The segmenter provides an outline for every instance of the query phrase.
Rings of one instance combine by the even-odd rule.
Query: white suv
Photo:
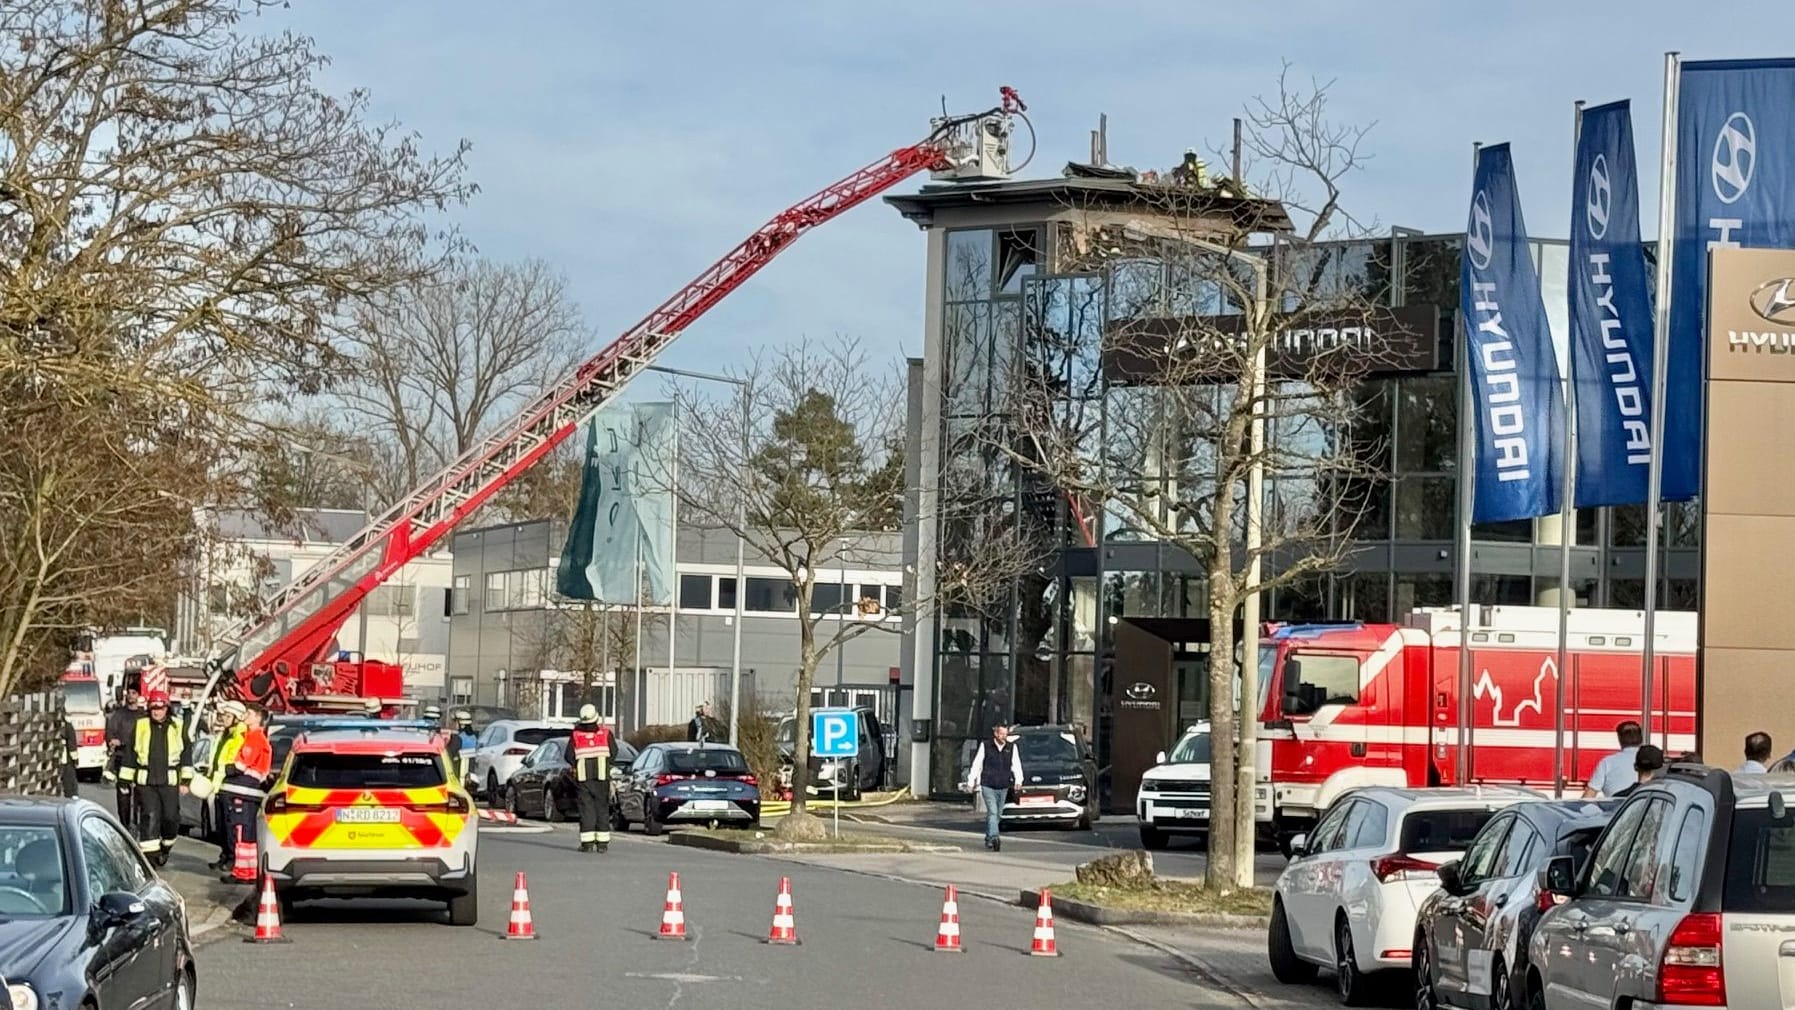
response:
[[[1690,1006],[1744,1009],[1795,1007],[1795,777],[1739,775],[1697,765],[1680,765],[1630,792],[1576,875],[1569,859],[1554,859],[1540,872],[1544,889],[1565,900],[1544,914],[1530,942],[1529,1008],[1633,1007],[1641,1010]]]
[[[1530,790],[1508,787],[1412,789],[1369,787],[1344,792],[1318,821],[1313,832],[1292,839],[1292,859],[1277,881],[1268,935],[1268,955],[1275,977],[1286,983],[1311,983],[1321,966],[1334,969],[1339,998],[1347,1005],[1360,1005],[1373,994],[1367,976],[1376,972],[1411,968],[1411,947],[1419,905],[1440,885],[1436,867],[1458,856],[1498,810],[1516,803],[1545,798]]]

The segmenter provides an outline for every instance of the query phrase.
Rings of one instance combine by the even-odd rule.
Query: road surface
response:
[[[1103,931],[1062,922],[1058,927],[1060,959],[1028,958],[1034,912],[970,898],[961,903],[967,952],[956,956],[932,951],[942,896],[931,888],[770,860],[705,852],[632,836],[619,837],[607,856],[580,855],[572,832],[564,826],[481,832],[481,922],[476,928],[449,928],[437,908],[419,903],[302,904],[285,925],[286,946],[247,945],[238,926],[214,931],[203,940],[197,955],[201,1005],[218,1008],[320,1010],[363,1005],[393,1010],[447,1006],[603,1006],[735,1010],[842,1010],[850,1007],[976,1005],[1061,1007],[1111,1004],[1123,992],[1135,1006],[1238,1007],[1241,1001],[1166,954]],[[770,947],[765,942],[780,874],[792,876],[800,948]],[[680,871],[692,940],[682,943],[656,940],[669,870]],[[526,872],[539,941],[504,941],[513,875]]]

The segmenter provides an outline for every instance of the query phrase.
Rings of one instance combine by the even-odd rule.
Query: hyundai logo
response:
[[[1591,167],[1586,195],[1586,221],[1590,237],[1599,240],[1604,237],[1607,229],[1611,204],[1610,180],[1604,154],[1597,154]]]
[[[1783,278],[1768,281],[1758,287],[1750,296],[1749,302],[1753,310],[1766,321],[1780,325],[1795,325],[1795,278]]]
[[[1735,112],[1725,121],[1716,138],[1711,165],[1712,186],[1718,198],[1725,204],[1732,204],[1742,197],[1750,187],[1755,167],[1756,130],[1750,118],[1742,112]]]
[[[1493,224],[1489,201],[1485,191],[1479,189],[1474,197],[1470,223],[1467,233],[1467,248],[1473,264],[1478,270],[1487,269],[1493,253]]]
[[[1157,693],[1157,688],[1149,682],[1136,682],[1129,685],[1124,692],[1127,698],[1137,701],[1146,701],[1155,697]]]

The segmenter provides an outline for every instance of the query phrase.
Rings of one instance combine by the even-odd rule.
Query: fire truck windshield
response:
[[[97,714],[102,712],[100,687],[97,680],[82,679],[61,681],[60,689],[63,696],[65,710],[72,714]]]

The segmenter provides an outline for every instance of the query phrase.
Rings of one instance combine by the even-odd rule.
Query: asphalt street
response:
[[[1028,957],[1034,911],[968,897],[960,904],[966,954],[933,952],[942,894],[932,889],[862,875],[677,847],[635,836],[618,837],[607,856],[581,855],[568,825],[552,829],[484,830],[480,846],[481,922],[474,928],[444,925],[439,908],[419,903],[318,903],[299,906],[284,927],[288,945],[245,945],[241,926],[216,930],[204,937],[197,955],[201,1005],[218,1008],[320,1010],[363,1004],[399,1010],[449,1005],[586,1006],[832,1010],[853,1006],[942,1005],[1074,1006],[1110,1003],[1122,992],[1139,1006],[1236,1007],[1241,1002],[1167,954],[1104,931],[1061,921],[1058,959]],[[799,948],[765,945],[780,874],[792,877]],[[687,943],[656,940],[669,871],[680,872],[691,938]],[[538,941],[505,941],[514,872],[527,873]]]

